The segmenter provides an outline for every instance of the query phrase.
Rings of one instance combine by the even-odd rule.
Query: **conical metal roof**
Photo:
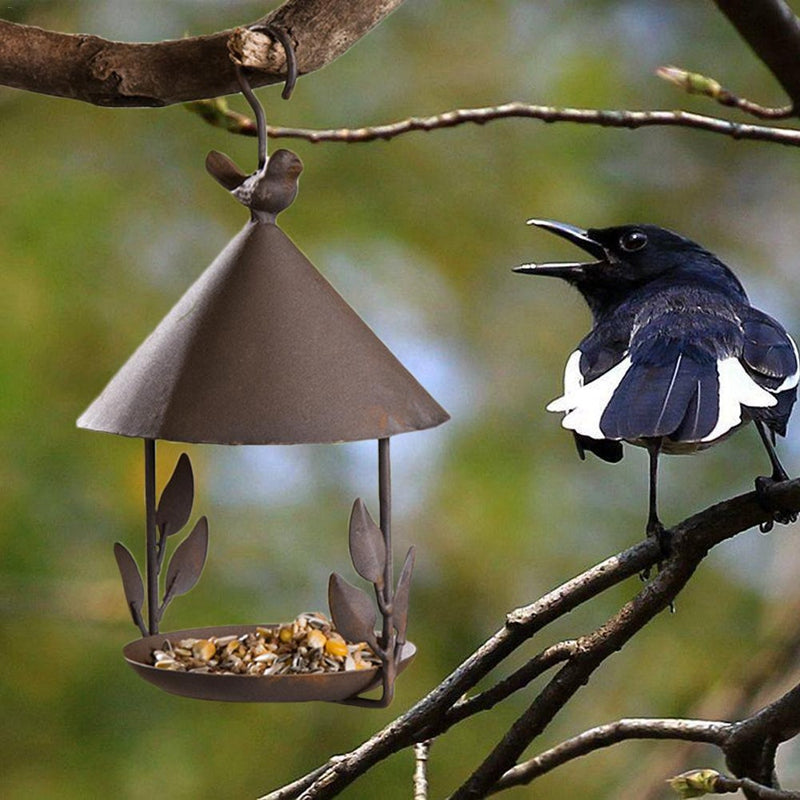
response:
[[[251,208],[253,217],[176,304],[78,420],[78,427],[128,436],[177,441],[228,444],[262,444],[321,443],[378,438],[435,426],[450,418],[273,221],[277,211],[259,209],[251,199],[260,193],[251,186],[244,201]],[[236,183],[227,172],[219,182]]]

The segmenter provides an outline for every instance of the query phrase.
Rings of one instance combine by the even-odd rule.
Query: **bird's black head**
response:
[[[531,219],[529,223],[554,233],[577,245],[597,259],[591,262],[528,264],[515,268],[517,272],[538,275],[550,275],[564,279],[579,289],[595,315],[615,306],[637,288],[653,282],[668,284],[682,280],[715,288],[746,299],[743,288],[731,271],[714,255],[694,242],[669,230],[648,224],[619,226],[584,230],[568,224],[549,220]]]

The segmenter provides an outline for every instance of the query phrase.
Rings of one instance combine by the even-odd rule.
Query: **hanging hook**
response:
[[[293,92],[298,76],[298,72],[296,56],[293,44],[291,38],[283,28],[267,24],[252,26],[252,30],[266,33],[280,42],[285,52],[286,66],[287,73],[284,88],[282,92],[282,99],[288,100]]]
[[[253,110],[256,118],[258,139],[258,167],[259,171],[263,169],[267,161],[267,133],[265,113],[263,107],[254,93],[245,75],[242,67],[237,64],[235,66],[237,78],[242,92]]]
[[[259,170],[263,169],[267,161],[267,130],[265,114],[263,107],[253,91],[244,73],[244,69],[237,63],[235,66],[237,78],[242,92],[253,110],[256,118],[258,138],[258,166]],[[286,60],[287,75],[284,88],[281,95],[283,99],[289,99],[294,89],[298,75],[296,55],[291,39],[284,29],[265,24],[254,26],[250,30],[264,32],[278,40],[284,48]]]

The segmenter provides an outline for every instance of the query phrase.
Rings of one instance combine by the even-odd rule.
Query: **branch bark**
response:
[[[281,7],[248,26],[204,36],[153,43],[123,43],[85,34],[66,34],[0,20],[0,84],[19,89],[83,101],[102,106],[133,106],[156,107],[239,92],[231,55],[247,67],[259,70],[250,80],[254,87],[283,81],[285,74],[285,55],[282,46],[268,34],[248,29],[257,25],[272,25],[284,29],[293,40],[300,75],[313,72],[340,56],[404,1],[400,0],[372,0],[356,3],[345,0],[288,0]]]

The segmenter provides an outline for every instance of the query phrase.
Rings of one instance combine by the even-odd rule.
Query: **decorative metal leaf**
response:
[[[374,631],[377,616],[374,604],[370,597],[360,589],[350,584],[335,572],[330,575],[328,596],[330,611],[336,628],[344,638],[353,643],[363,641],[367,642],[374,649],[377,645]]]
[[[399,577],[393,601],[393,622],[397,635],[398,644],[404,644],[408,618],[410,585],[415,558],[415,549],[412,545],[409,549]]]
[[[376,585],[381,590],[384,585],[384,577],[387,556],[385,541],[381,530],[371,517],[363,501],[359,497],[354,503],[350,517],[349,532],[349,546],[352,562],[357,572],[360,576]]]
[[[142,621],[141,613],[144,601],[144,588],[142,578],[135,560],[129,550],[122,544],[118,542],[114,544],[114,553],[122,580],[125,595],[134,624],[141,627]]]
[[[201,517],[196,524],[192,531],[176,549],[169,563],[166,574],[165,593],[162,608],[172,599],[189,591],[198,581],[206,559],[208,547],[208,525],[206,517]]]
[[[175,534],[185,526],[191,513],[194,493],[194,484],[192,468],[188,455],[184,452],[179,458],[173,474],[163,490],[156,513],[156,522],[163,535],[169,536]]]

